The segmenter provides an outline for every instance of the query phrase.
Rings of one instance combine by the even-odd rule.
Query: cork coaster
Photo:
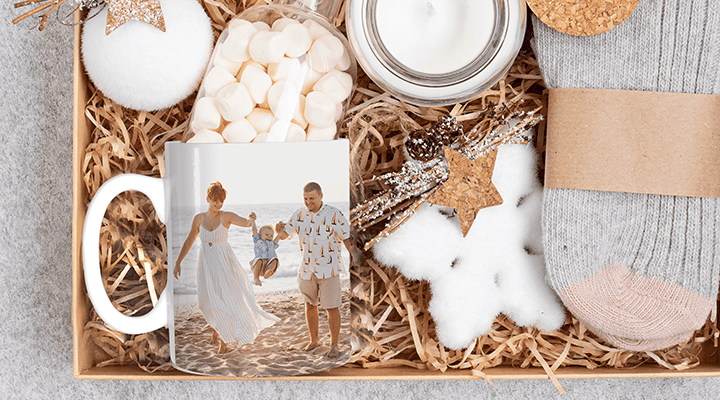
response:
[[[605,32],[619,25],[633,12],[640,0],[526,0],[534,13],[547,25],[561,32],[576,36],[590,36]]]

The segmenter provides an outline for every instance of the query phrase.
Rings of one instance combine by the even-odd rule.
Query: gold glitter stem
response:
[[[60,2],[62,0],[56,0],[49,2],[29,11],[14,19],[13,19],[12,23],[15,24],[37,13],[47,9],[54,6]]]
[[[14,4],[14,8],[18,8],[23,7],[27,5],[38,3],[45,1],[46,0],[26,0],[28,1],[19,2]]]

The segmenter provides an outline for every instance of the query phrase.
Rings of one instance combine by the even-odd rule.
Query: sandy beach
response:
[[[261,331],[253,343],[243,345],[238,348],[235,344],[228,344],[227,353],[217,354],[217,345],[211,344],[212,333],[195,302],[175,306],[175,320],[176,364],[180,368],[191,372],[221,376],[260,377],[290,376],[314,373],[338,367],[344,364],[349,360],[351,352],[350,341],[350,321],[349,292],[346,286],[343,290],[343,304],[340,309],[342,320],[339,345],[340,355],[334,359],[324,356],[329,349],[330,341],[326,311],[320,308],[319,334],[321,346],[309,352],[302,350],[309,341],[309,337],[304,316],[304,303],[301,295],[297,289],[278,292],[256,294],[257,303],[266,311],[278,316],[281,320],[274,325]]]

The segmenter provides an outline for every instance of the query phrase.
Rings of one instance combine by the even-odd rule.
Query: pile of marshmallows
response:
[[[337,123],[343,111],[343,103],[352,93],[353,77],[345,72],[351,67],[351,58],[342,42],[316,21],[307,20],[302,23],[294,19],[283,17],[275,21],[271,27],[263,22],[251,22],[236,18],[229,22],[226,40],[216,45],[211,64],[202,84],[189,125],[195,134],[188,142],[203,143],[282,141],[331,140],[336,135]]]

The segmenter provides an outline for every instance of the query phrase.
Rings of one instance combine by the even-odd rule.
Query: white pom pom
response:
[[[160,0],[166,27],[165,33],[150,24],[134,20],[129,21],[106,36],[107,7],[83,25],[82,42],[83,63],[90,78],[98,89],[120,105],[133,109],[152,111],[169,107],[183,100],[196,89],[206,68],[212,49],[214,39],[210,20],[196,0]]]

